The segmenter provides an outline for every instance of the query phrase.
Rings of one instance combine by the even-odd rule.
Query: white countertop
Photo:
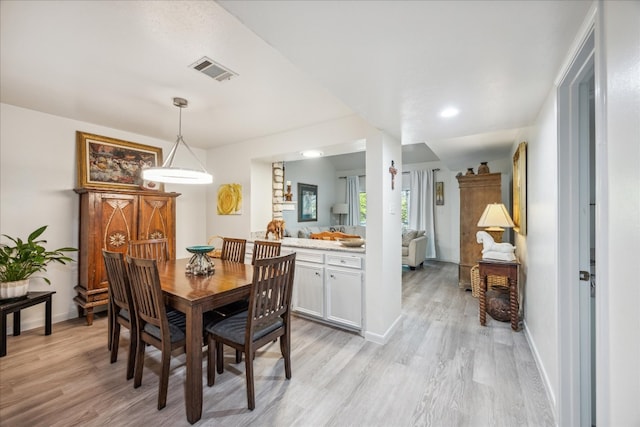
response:
[[[356,253],[365,253],[365,247],[347,247],[343,246],[337,241],[322,240],[301,238],[292,238],[286,237],[281,240],[283,246],[310,249],[327,250]],[[258,240],[265,240],[263,239],[255,239]]]

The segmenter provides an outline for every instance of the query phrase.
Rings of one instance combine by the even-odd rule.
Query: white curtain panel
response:
[[[349,225],[359,225],[360,207],[360,197],[359,180],[358,176],[348,176],[346,180],[346,196],[348,207],[347,221],[346,224]]]
[[[410,171],[410,195],[409,228],[417,230],[425,230],[427,238],[427,243],[426,258],[432,259],[436,257],[435,235],[434,206],[433,188],[434,184],[434,170],[419,170],[417,171]]]

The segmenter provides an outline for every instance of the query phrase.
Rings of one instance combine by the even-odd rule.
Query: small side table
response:
[[[486,302],[487,280],[488,275],[502,276],[507,277],[509,288],[509,304],[511,327],[513,331],[518,331],[519,315],[518,284],[518,278],[519,262],[506,262],[483,259],[478,261],[480,281],[479,310],[479,318],[481,326],[486,326]]]
[[[0,357],[6,356],[7,350],[7,333],[6,322],[8,314],[13,313],[13,335],[17,336],[21,334],[20,311],[25,308],[33,306],[45,302],[45,335],[50,335],[52,332],[52,296],[56,291],[38,291],[36,292],[28,292],[26,297],[10,300],[0,301]]]

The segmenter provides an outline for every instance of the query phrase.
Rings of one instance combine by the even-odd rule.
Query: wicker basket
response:
[[[472,296],[478,299],[480,290],[480,285],[479,266],[474,264],[470,271],[470,276],[472,288]],[[501,276],[487,275],[487,286],[489,290],[493,287],[508,287],[508,282],[507,277]]]

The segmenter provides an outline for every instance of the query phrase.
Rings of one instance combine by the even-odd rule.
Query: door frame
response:
[[[607,248],[607,204],[608,186],[605,137],[606,133],[605,100],[605,75],[601,37],[601,15],[599,2],[595,2],[578,34],[570,60],[557,81],[558,175],[558,229],[564,238],[557,240],[558,274],[557,278],[558,360],[557,425],[580,425],[580,364],[579,273],[580,269],[579,212],[579,192],[580,142],[578,132],[577,95],[580,78],[588,67],[593,63],[595,80],[596,196],[596,255],[599,281],[596,290],[596,386],[596,425],[602,425],[609,417],[607,404],[609,393],[605,379],[609,372],[608,341],[606,334],[609,322],[608,297],[608,285],[602,278],[607,277],[608,269]]]

